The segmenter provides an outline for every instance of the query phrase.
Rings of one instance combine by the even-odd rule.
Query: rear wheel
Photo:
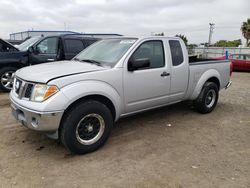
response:
[[[68,148],[71,152],[78,154],[82,154],[91,152],[96,150],[105,144],[110,134],[113,124],[113,118],[111,113],[107,106],[97,101],[84,101],[86,102],[81,103],[70,110],[66,115],[62,123],[60,134],[61,141],[67,149]]]
[[[217,84],[216,84],[212,82],[206,82],[203,87],[201,92],[198,98],[194,102],[196,110],[201,113],[205,114],[206,113],[210,113],[216,107],[219,95],[218,88]]]
[[[9,92],[12,89],[14,80],[14,74],[17,69],[18,68],[12,67],[5,67],[0,70],[0,89],[5,92]]]

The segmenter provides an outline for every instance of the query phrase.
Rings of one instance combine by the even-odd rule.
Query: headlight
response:
[[[32,101],[41,102],[47,99],[57,93],[60,90],[55,86],[53,85],[51,86],[43,84],[36,84],[33,89],[30,100]]]

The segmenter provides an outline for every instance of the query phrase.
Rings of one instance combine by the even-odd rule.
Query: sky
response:
[[[242,22],[250,18],[250,0],[152,0],[64,0],[0,0],[0,37],[8,39],[10,33],[28,30],[68,30],[89,33],[117,33],[130,36],[147,35],[164,32],[165,36],[173,36],[177,34],[184,34],[188,39],[189,43],[200,43],[208,41],[209,29],[209,23],[215,23],[215,28],[212,37],[212,43],[221,40],[230,40],[243,39],[240,29]]]

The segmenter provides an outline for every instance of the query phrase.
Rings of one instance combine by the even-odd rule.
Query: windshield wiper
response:
[[[95,60],[87,59],[82,59],[84,60],[75,59],[83,62],[85,62],[93,64],[100,66],[102,66],[102,63]]]
[[[81,61],[81,60],[77,58],[75,58],[71,60],[80,61]]]

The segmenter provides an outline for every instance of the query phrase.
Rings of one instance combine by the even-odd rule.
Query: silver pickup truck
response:
[[[219,94],[219,90],[230,86],[231,65],[229,61],[203,60],[188,57],[186,47],[181,39],[172,37],[142,37],[138,38],[128,37],[121,37],[101,40],[83,51],[70,61],[64,61],[32,66],[18,70],[15,75],[14,86],[10,94],[12,111],[15,118],[28,128],[38,131],[42,131],[52,138],[59,139],[71,152],[80,154],[94,151],[103,145],[109,137],[114,122],[123,117],[147,110],[187,100],[193,101],[198,112],[209,113],[215,108]]]

